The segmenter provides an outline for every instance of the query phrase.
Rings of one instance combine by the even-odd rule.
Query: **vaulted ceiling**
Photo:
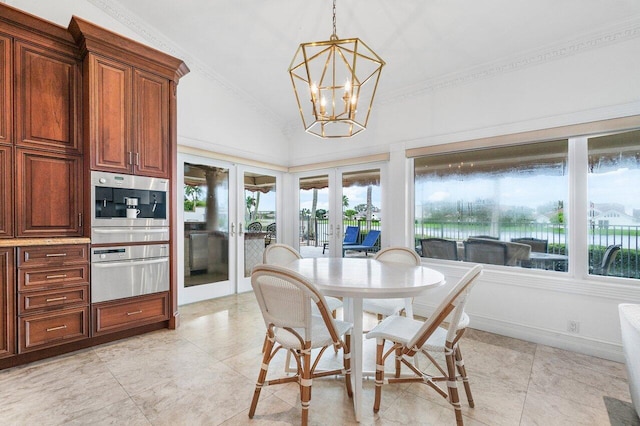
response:
[[[341,38],[359,37],[386,61],[379,86],[377,102],[392,102],[409,94],[461,82],[470,75],[486,72],[508,72],[509,68],[528,61],[545,60],[545,55],[572,54],[567,49],[586,43],[606,43],[611,34],[624,34],[625,28],[637,28],[640,20],[640,2],[636,0],[399,0],[337,0],[337,33]],[[121,20],[158,46],[162,46],[182,57],[191,69],[200,69],[284,129],[301,125],[287,69],[300,42],[327,40],[332,32],[332,0],[116,0],[88,0],[93,4]]]

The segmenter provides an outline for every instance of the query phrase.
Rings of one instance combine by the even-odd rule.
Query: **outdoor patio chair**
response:
[[[400,314],[407,306],[407,300],[400,298],[392,299],[363,299],[363,311],[376,314],[379,321],[388,316]],[[374,258],[379,261],[386,262],[391,262],[417,266],[421,264],[420,258],[414,250],[404,247],[388,247],[376,253]]]
[[[464,241],[464,260],[468,262],[473,262],[500,265],[507,265],[507,245],[502,242],[487,240],[475,240]]]
[[[373,249],[379,237],[381,232],[378,230],[370,230],[361,244],[343,246],[342,253],[343,258],[346,250],[360,251],[364,251],[366,256],[369,251]]]
[[[262,230],[262,224],[259,222],[252,222],[247,225],[247,232],[261,232]]]
[[[541,239],[526,237],[522,238],[512,238],[510,241],[512,242],[524,244],[531,246],[531,252],[548,253],[548,240],[544,239]]]
[[[601,275],[605,276],[609,275],[611,267],[617,255],[621,250],[621,245],[611,245],[606,248],[601,264],[599,266],[592,269],[591,274],[596,275]]]
[[[272,240],[276,238],[276,223],[271,223],[266,227],[266,231],[267,233],[265,236],[265,247],[267,247],[270,243],[271,245]]]
[[[379,412],[383,384],[420,382],[430,387],[443,397],[448,399],[453,406],[457,425],[463,425],[463,421],[457,386],[457,380],[462,381],[470,408],[475,407],[464,363],[460,349],[459,342],[469,322],[469,318],[464,311],[468,296],[475,281],[482,273],[482,265],[476,265],[463,276],[425,322],[399,316],[389,316],[366,335],[368,339],[377,339],[375,393],[373,412]],[[385,378],[384,364],[387,358],[394,355],[413,375],[409,377],[400,377],[400,369],[396,367],[395,378]],[[433,375],[418,368],[415,357],[419,353],[425,355],[438,371]],[[438,352],[444,354],[446,367],[441,366],[432,354]],[[392,345],[385,351],[385,341],[390,341]]]
[[[450,260],[459,260],[458,255],[457,243],[456,241],[437,238],[429,238],[427,239],[421,239],[422,257]]]
[[[346,230],[345,230],[343,242],[343,246],[348,245],[353,245],[357,244],[358,240],[359,232],[359,226],[347,226]],[[328,246],[328,241],[323,244],[323,249],[322,254],[325,254],[325,250],[326,250]]]
[[[265,386],[289,383],[299,384],[302,409],[302,425],[307,425],[311,398],[311,387],[314,379],[321,377],[340,374],[345,376],[345,384],[348,396],[352,396],[350,369],[349,333],[353,324],[333,319],[329,313],[329,308],[323,295],[316,289],[314,285],[301,275],[278,265],[257,265],[252,272],[251,282],[267,328],[267,341],[260,370],[248,416],[253,419],[256,410],[261,390]],[[289,375],[278,379],[266,380],[269,364],[280,349],[284,349],[295,358],[297,367],[295,375]],[[343,350],[343,368],[330,371],[316,371],[316,367],[325,350],[331,346]],[[312,349],[321,349],[312,361]],[[321,315],[313,315],[312,304]]]

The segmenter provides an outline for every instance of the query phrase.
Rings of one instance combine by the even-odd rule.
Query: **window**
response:
[[[415,191],[415,230],[416,246],[422,250],[422,241],[435,238],[457,241],[457,259],[476,262],[562,271],[567,271],[568,255],[564,210],[568,197],[568,177],[567,172],[568,140],[551,141],[415,157],[414,165]],[[428,243],[425,243],[423,256],[439,257],[428,253]]]
[[[638,253],[639,245],[638,238],[640,226],[640,130],[592,138],[588,140],[589,167],[588,178],[588,194],[589,204],[588,208],[589,226],[588,232],[589,252],[589,274],[600,275],[640,278]]]

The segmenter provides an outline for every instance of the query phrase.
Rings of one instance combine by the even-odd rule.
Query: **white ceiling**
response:
[[[610,32],[640,18],[640,0],[337,0],[337,33],[340,38],[358,37],[386,61],[380,82],[377,100],[383,102],[432,85],[436,82],[466,72],[476,72],[499,61],[514,60],[557,50],[558,46],[600,33]],[[187,54],[183,58],[192,69],[199,67],[272,118],[284,129],[300,119],[287,70],[300,42],[327,40],[332,32],[332,0],[119,0],[110,3],[138,23],[137,27],[172,45],[181,53]],[[105,3],[92,0],[97,5]]]

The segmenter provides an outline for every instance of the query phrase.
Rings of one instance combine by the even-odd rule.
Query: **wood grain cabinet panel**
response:
[[[83,339],[89,337],[88,318],[89,308],[87,307],[65,309],[50,313],[20,317],[18,323],[19,349],[19,353],[22,353]]]
[[[19,294],[18,309],[18,315],[22,315],[32,313],[44,312],[52,310],[56,310],[76,306],[89,306],[89,285],[84,285],[71,288],[36,292],[27,292]]]
[[[37,269],[20,269],[18,279],[18,291],[33,290],[42,290],[50,288],[59,288],[89,283],[89,269],[88,265],[79,265],[77,266],[72,266],[56,268],[47,268],[43,270]]]
[[[13,173],[12,148],[9,146],[4,146],[0,145],[0,238],[7,237],[13,237]]]
[[[157,322],[169,319],[169,307],[168,292],[153,294],[115,301],[93,304],[93,315],[92,317],[94,322],[93,331],[94,336],[127,329]]]
[[[169,138],[169,80],[135,69],[134,76],[134,107],[135,151],[134,165],[136,174],[165,178],[169,178],[169,155],[170,151]]]
[[[80,75],[80,66],[74,57],[68,57],[16,40],[15,45],[16,53],[15,58],[16,104],[16,144],[20,146],[35,147],[51,150],[59,150],[70,153],[81,153],[81,148],[78,139],[78,125],[79,121],[77,117]]]
[[[17,236],[82,236],[82,157],[45,152],[16,149],[16,200]]]
[[[0,248],[0,358],[11,356],[15,353],[15,330],[14,326],[15,322],[14,301],[15,290],[14,277],[14,248]]]
[[[89,55],[89,83],[90,87],[89,112],[89,136],[91,148],[91,169],[113,172],[130,173],[132,164],[131,131],[131,91],[132,71],[131,67],[125,64],[99,56]]]
[[[12,136],[13,115],[12,106],[13,102],[12,95],[12,59],[11,38],[0,35],[0,143],[13,143]]]
[[[169,178],[170,132],[170,80],[139,69],[125,63],[98,55],[89,54],[86,61],[89,92],[89,119],[85,124],[91,152],[91,169],[109,172],[123,173],[165,178]]]
[[[33,246],[18,247],[18,267],[23,268],[27,267],[31,268],[42,267],[57,267],[69,265],[84,264],[89,262],[88,244],[60,244],[59,245]]]

